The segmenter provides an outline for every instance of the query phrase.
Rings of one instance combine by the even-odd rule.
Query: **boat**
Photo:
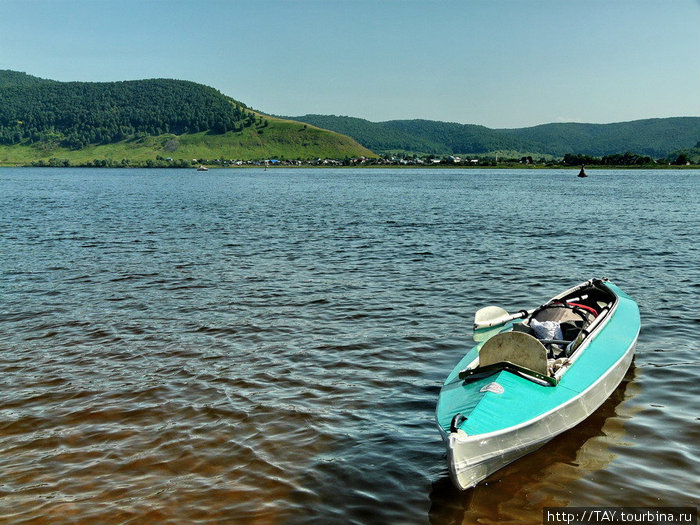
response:
[[[201,172],[208,171],[208,168],[202,165],[200,165],[197,169],[197,171],[203,171]]]
[[[553,438],[577,425],[597,409],[619,385],[632,361],[641,323],[637,303],[608,279],[590,279],[559,294],[540,306],[511,315],[500,307],[488,306],[476,312],[474,326],[474,340],[478,343],[458,363],[441,387],[436,409],[437,425],[446,446],[449,476],[461,491],[473,487],[506,465],[542,447]]]
[[[582,166],[578,174],[579,179],[580,178],[584,178],[588,176],[585,171],[585,167],[583,166]]]

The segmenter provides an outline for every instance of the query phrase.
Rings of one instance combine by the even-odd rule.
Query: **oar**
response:
[[[495,306],[487,306],[477,311],[475,315],[474,324],[474,330],[478,330],[492,327],[502,325],[512,320],[523,318],[535,311],[535,309],[527,311],[521,311],[515,314],[509,314],[505,309]]]

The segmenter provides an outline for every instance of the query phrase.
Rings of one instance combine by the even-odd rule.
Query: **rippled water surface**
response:
[[[696,171],[591,171],[588,179],[576,179],[576,171],[380,170],[213,170],[202,175],[188,170],[1,169],[0,184],[0,521],[15,523],[406,523],[540,523],[544,505],[695,506],[700,498],[698,383],[700,379],[700,174]],[[470,346],[473,312],[493,303],[514,310],[535,306],[563,289],[593,276],[610,278],[639,302],[643,324],[634,364],[613,396],[585,422],[471,490],[459,493],[448,480],[444,449],[433,417],[440,383]]]

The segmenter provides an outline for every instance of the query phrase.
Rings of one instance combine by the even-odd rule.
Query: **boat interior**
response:
[[[530,312],[523,312],[523,322],[514,322],[510,330],[501,332],[488,339],[479,350],[478,362],[459,373],[464,381],[475,380],[503,369],[512,371],[537,382],[554,386],[575,359],[579,350],[585,348],[584,343],[607,316],[615,305],[616,297],[601,280],[593,280],[550,301]]]

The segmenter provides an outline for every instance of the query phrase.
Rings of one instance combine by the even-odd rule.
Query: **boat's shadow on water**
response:
[[[592,472],[605,468],[615,458],[615,453],[610,449],[611,445],[620,444],[624,435],[623,421],[628,417],[619,408],[623,401],[630,399],[637,393],[633,383],[637,371],[633,362],[622,382],[609,398],[592,415],[572,429],[558,436],[538,450],[518,460],[495,473],[474,488],[463,491],[458,490],[452,483],[445,468],[443,477],[433,484],[430,495],[431,503],[429,514],[430,523],[437,525],[472,523],[542,523],[542,508],[549,506],[564,506],[577,503],[577,494],[566,487],[572,482],[580,479]]]

